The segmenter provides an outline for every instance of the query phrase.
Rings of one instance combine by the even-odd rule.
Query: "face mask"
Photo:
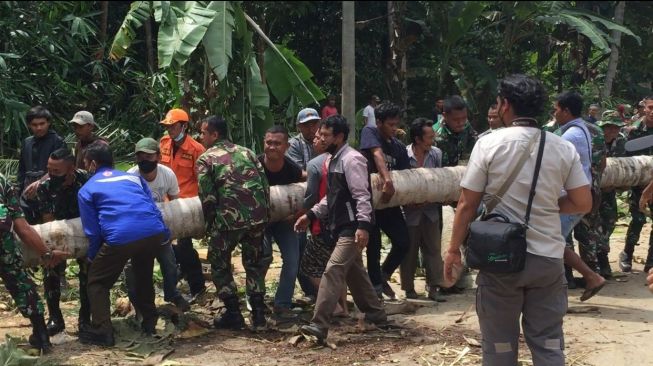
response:
[[[181,142],[185,135],[185,127],[182,127],[182,131],[180,133],[177,137],[173,139],[176,142]]]
[[[58,176],[49,175],[49,186],[51,190],[55,191],[61,188],[63,185],[66,179],[66,175]]]
[[[156,161],[143,160],[143,161],[138,162],[139,171],[143,173],[147,174],[151,172],[155,169],[157,168],[158,162]]]

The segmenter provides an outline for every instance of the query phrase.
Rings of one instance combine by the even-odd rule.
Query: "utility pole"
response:
[[[342,8],[343,12],[342,29],[342,78],[341,89],[342,101],[341,99],[342,114],[347,120],[350,126],[349,143],[351,144],[355,141],[356,133],[355,128],[356,124],[355,117],[355,93],[355,78],[356,74],[355,69],[355,5],[354,1],[342,1]]]

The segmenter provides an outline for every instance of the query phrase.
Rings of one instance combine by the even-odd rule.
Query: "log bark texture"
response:
[[[380,193],[377,187],[378,178],[376,174],[372,174],[373,204],[376,209],[417,203],[432,202],[447,203],[457,201],[460,193],[459,185],[465,170],[463,166],[449,168],[427,169],[423,168],[396,172],[392,172],[396,193],[388,203],[382,204],[380,200]],[[200,239],[204,234],[204,221],[199,198],[186,198],[160,204],[164,219],[174,238],[191,236]],[[621,187],[642,186],[648,184],[653,176],[653,157],[642,156],[623,158],[609,158],[602,179],[602,187]],[[76,258],[85,255],[88,246],[88,242],[83,232],[80,219],[53,221],[51,223],[33,226],[49,247],[66,251]],[[305,182],[286,186],[271,186],[271,221],[279,221],[301,210],[305,188]],[[23,247],[26,265],[33,265],[39,261],[29,248]],[[443,243],[450,239],[443,234]],[[445,223],[445,227],[452,224]]]

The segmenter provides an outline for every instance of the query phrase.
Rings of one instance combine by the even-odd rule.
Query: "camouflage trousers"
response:
[[[266,225],[259,225],[246,229],[220,232],[218,237],[209,237],[208,259],[211,265],[211,275],[216,288],[218,297],[222,299],[237,296],[237,286],[234,280],[231,265],[232,252],[239,243],[241,243],[242,263],[246,273],[246,291],[249,296],[257,294],[265,295],[265,277],[268,265],[268,255],[264,253],[263,236]]]
[[[635,246],[639,245],[639,239],[641,231],[646,221],[646,215],[639,210],[639,201],[644,187],[632,187],[629,206],[631,217],[631,221],[628,228],[626,236],[626,241],[624,251],[628,254],[632,256]],[[649,239],[649,246],[653,248],[653,234]],[[653,210],[653,204],[648,207]]]
[[[617,216],[617,208],[616,191],[614,190],[609,192],[602,192],[601,199],[601,204],[599,210],[600,218],[603,229],[603,236],[601,241],[601,245],[606,254],[610,252],[610,238],[616,226]]]
[[[34,282],[23,266],[22,255],[18,246],[11,233],[6,233],[0,241],[0,277],[3,281],[6,288],[11,295],[19,310],[23,316],[29,317],[33,314],[44,315],[44,309],[43,304],[40,299]]]
[[[579,223],[575,226],[573,236],[578,241],[579,253],[583,261],[590,266],[598,262],[597,254],[605,252],[605,248],[602,244],[604,230],[600,221],[600,216],[598,211],[584,216]]]
[[[59,308],[59,304],[61,296],[61,279],[65,277],[65,273],[67,265],[65,261],[50,269],[44,268],[44,293],[46,302],[51,317],[54,311]],[[84,258],[79,258],[77,262],[79,266],[79,274],[78,272],[79,287],[80,317],[87,318],[90,316],[90,311],[87,291],[88,277],[88,261]]]

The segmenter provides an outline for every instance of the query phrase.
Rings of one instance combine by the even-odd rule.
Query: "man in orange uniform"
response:
[[[198,179],[195,169],[195,164],[198,158],[206,149],[187,134],[189,115],[183,109],[171,109],[160,123],[166,128],[169,135],[161,137],[160,144],[161,159],[160,163],[172,169],[177,177],[180,191],[179,198],[188,198],[198,196]],[[205,287],[203,274],[197,251],[193,247],[192,238],[179,238],[174,248],[176,259],[180,266],[182,274],[188,282],[192,296],[195,297],[205,291]]]

